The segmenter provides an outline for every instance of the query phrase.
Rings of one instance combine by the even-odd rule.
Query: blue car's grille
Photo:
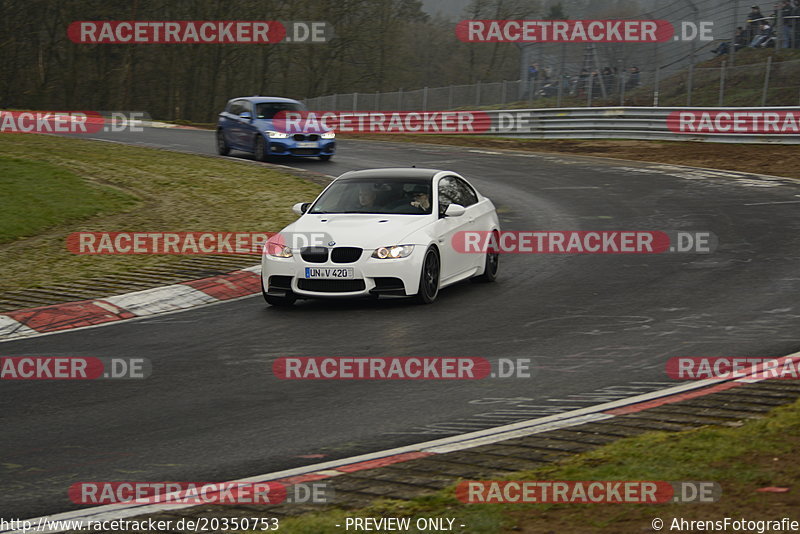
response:
[[[296,141],[318,141],[320,137],[318,134],[295,134],[291,137]]]

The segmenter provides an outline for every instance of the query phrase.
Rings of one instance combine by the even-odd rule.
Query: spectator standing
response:
[[[578,96],[585,96],[589,75],[587,68],[583,68],[580,72],[577,83],[577,92]]]
[[[747,20],[749,33],[747,39],[752,40],[756,38],[759,34],[760,26],[762,21],[760,19],[764,18],[761,12],[759,7],[757,5],[753,5],[749,14]]]
[[[628,90],[632,90],[639,86],[640,82],[640,72],[637,66],[630,67],[629,76],[625,87],[627,91]]]
[[[794,10],[790,0],[783,0],[780,4],[776,6],[776,9],[774,17],[776,24],[780,24],[780,30],[781,48],[791,48],[792,44],[792,34],[791,17]]]

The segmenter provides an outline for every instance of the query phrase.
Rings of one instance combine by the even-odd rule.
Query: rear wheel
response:
[[[227,143],[224,137],[224,134],[222,130],[218,130],[216,136],[216,141],[217,151],[219,155],[227,156],[230,152],[230,148]]]
[[[419,289],[416,298],[419,303],[424,304],[429,304],[435,301],[438,295],[439,288],[440,266],[440,261],[438,253],[434,248],[430,248],[426,253],[422,267]]]
[[[264,162],[269,160],[269,154],[267,149],[267,145],[263,137],[259,135],[255,141],[254,152],[254,156],[256,160]]]

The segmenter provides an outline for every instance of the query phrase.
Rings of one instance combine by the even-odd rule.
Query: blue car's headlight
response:
[[[280,132],[276,131],[266,130],[265,132],[268,136],[269,138],[274,139],[279,139],[288,138],[289,134],[284,132]]]
[[[395,245],[393,246],[382,247],[375,250],[371,257],[379,259],[390,259],[403,258],[409,256],[412,252],[414,248],[414,245]]]
[[[324,139],[331,139],[335,138],[335,134],[332,130],[331,132],[326,132],[321,134],[321,138]]]

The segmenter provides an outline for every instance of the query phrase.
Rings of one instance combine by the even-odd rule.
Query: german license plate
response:
[[[298,142],[296,146],[298,147],[296,148],[317,148],[319,143],[315,142]]]
[[[305,267],[305,279],[354,279],[354,273],[353,268],[313,268]]]

